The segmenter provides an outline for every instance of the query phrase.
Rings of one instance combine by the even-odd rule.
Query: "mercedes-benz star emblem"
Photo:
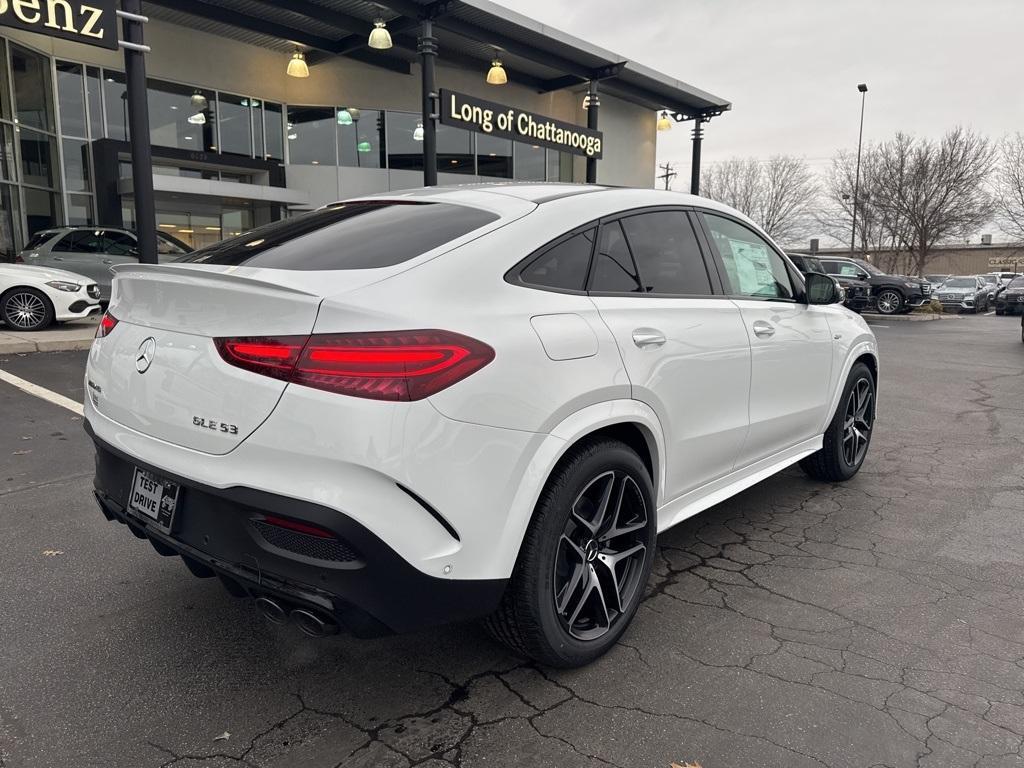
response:
[[[137,371],[141,374],[146,372],[152,364],[156,349],[156,343],[154,337],[148,337],[139,346],[135,362]]]

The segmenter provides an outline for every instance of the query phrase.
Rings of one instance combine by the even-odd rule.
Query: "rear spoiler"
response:
[[[234,286],[244,285],[261,288],[269,288],[279,292],[306,296],[321,297],[318,292],[306,290],[294,286],[284,285],[280,282],[280,272],[275,280],[253,276],[254,269],[245,267],[205,265],[186,262],[176,262],[167,264],[127,264],[111,266],[111,271],[115,276],[137,275],[143,277],[150,275],[161,275],[199,277],[207,281],[229,283]]]

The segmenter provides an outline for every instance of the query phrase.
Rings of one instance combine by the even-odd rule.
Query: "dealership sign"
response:
[[[440,89],[440,119],[443,124],[468,130],[525,142],[591,158],[600,159],[602,154],[603,133],[526,111],[492,102],[445,89]]]
[[[116,0],[89,0],[85,2],[78,0],[0,0],[0,25],[111,49],[118,49],[116,25]]]

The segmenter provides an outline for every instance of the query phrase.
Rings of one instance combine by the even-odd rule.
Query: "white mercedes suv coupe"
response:
[[[95,494],[102,510],[165,555],[178,555],[197,577],[219,577],[233,595],[253,597],[264,614],[319,636],[344,627],[361,636],[476,618],[516,651],[555,667],[587,664],[617,641],[636,613],[652,564],[658,533],[798,461],[813,478],[841,482],[858,472],[871,441],[878,370],[876,340],[864,321],[841,306],[831,277],[800,274],[774,244],[743,215],[702,198],[666,192],[575,185],[497,184],[460,188],[432,188],[354,199],[266,226],[191,254],[184,263],[116,267],[112,299],[88,358],[85,418],[97,451]]]

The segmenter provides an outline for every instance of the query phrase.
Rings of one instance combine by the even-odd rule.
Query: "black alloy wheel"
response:
[[[861,361],[852,367],[836,411],[823,436],[822,448],[799,462],[801,467],[811,478],[833,482],[849,480],[858,472],[864,462],[871,440],[876,415],[875,406],[876,381],[870,369]]]
[[[552,667],[578,667],[592,662],[614,646],[630,624],[640,604],[653,561],[657,532],[655,494],[649,469],[634,449],[617,440],[599,436],[585,441],[570,451],[556,466],[540,496],[500,607],[484,623],[491,635],[517,653]]]
[[[642,492],[631,475],[611,469],[594,478],[579,494],[572,506],[556,551],[553,585],[553,594],[557,613],[567,633],[581,641],[594,640],[607,633],[622,615],[641,585],[640,580],[644,575],[643,566],[647,558],[646,533],[648,514]]]
[[[856,381],[847,398],[843,428],[843,457],[849,467],[859,467],[866,454],[873,424],[874,404],[873,384],[869,378],[861,378]]]

